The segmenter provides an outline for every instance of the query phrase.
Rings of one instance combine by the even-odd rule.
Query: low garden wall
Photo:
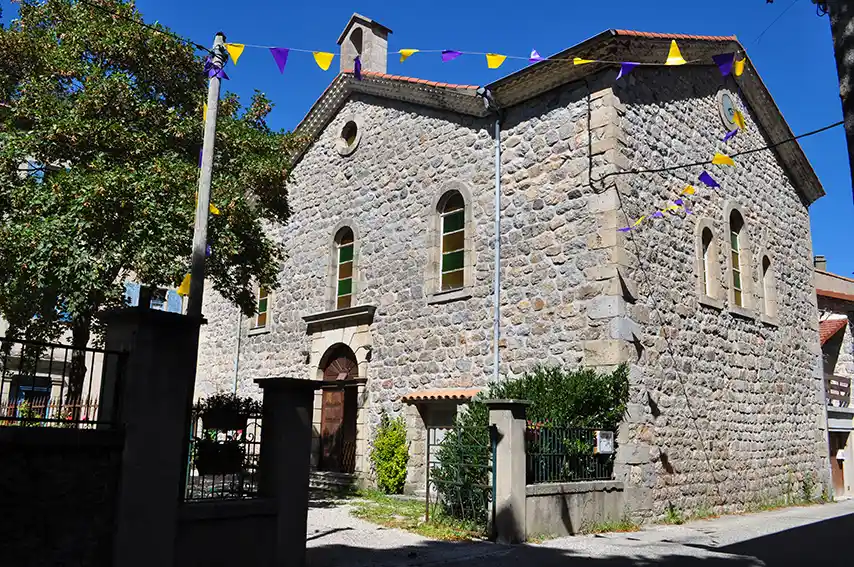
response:
[[[121,431],[46,427],[0,427],[0,560],[0,564],[21,567],[32,565],[85,565],[89,567],[110,566],[118,483],[120,477],[124,436]]]
[[[587,527],[606,522],[616,522],[622,519],[625,513],[624,490],[622,481],[588,481],[583,482],[534,484],[526,486],[525,520],[528,537],[543,536],[563,536],[578,533]]]
[[[191,502],[183,503],[179,509],[178,529],[174,564],[183,567],[232,567],[238,565],[242,567],[267,567],[274,564],[275,543],[277,522],[277,509],[273,499],[259,498],[246,500]]]

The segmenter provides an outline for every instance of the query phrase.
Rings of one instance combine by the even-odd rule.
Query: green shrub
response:
[[[528,421],[543,425],[554,424],[563,427],[595,427],[616,430],[625,412],[629,393],[628,366],[622,365],[611,373],[600,374],[590,368],[569,371],[556,367],[541,366],[517,379],[493,384],[474,399],[458,415],[454,430],[448,432],[437,452],[436,459],[440,464],[432,465],[430,475],[439,493],[441,512],[451,517],[485,523],[487,518],[488,504],[491,491],[490,446],[488,427],[488,409],[482,401],[488,399],[517,399],[531,401],[527,411]],[[569,456],[592,452],[586,441],[577,440],[570,443],[561,442]]]
[[[381,491],[387,494],[401,494],[404,488],[406,476],[406,470],[409,457],[405,425],[402,418],[391,419],[383,413],[380,425],[375,437],[371,455],[371,459],[376,476],[377,486]]]

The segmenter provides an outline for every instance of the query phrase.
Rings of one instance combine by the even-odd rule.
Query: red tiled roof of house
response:
[[[848,318],[841,318],[839,319],[832,319],[820,321],[820,342],[822,346],[832,337],[842,329],[846,327],[848,323]]]
[[[412,392],[403,396],[402,401],[410,404],[419,402],[440,401],[468,401],[480,392],[480,388],[471,388],[467,389],[447,389],[421,390]]]
[[[816,293],[818,296],[831,298],[854,302],[854,295],[828,290],[816,289]]]
[[[657,39],[679,39],[694,40],[717,41],[737,41],[736,35],[726,36],[692,35],[686,34],[679,34],[646,32],[631,30],[614,29],[614,33],[617,35],[648,38]]]
[[[462,85],[431,81],[412,77],[393,75],[370,71],[362,71],[362,76],[406,82],[416,84],[422,84],[430,87],[460,89],[478,89],[477,85]],[[348,74],[353,74],[353,69],[348,69],[341,72]]]

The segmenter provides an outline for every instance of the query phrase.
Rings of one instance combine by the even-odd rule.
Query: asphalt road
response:
[[[310,510],[309,516],[308,553],[307,562],[310,567],[350,566],[355,567],[411,567],[433,565],[464,565],[474,567],[616,567],[657,565],[665,567],[688,566],[706,567],[789,566],[811,565],[854,566],[849,549],[854,532],[854,500],[846,502],[700,521],[678,526],[654,526],[635,533],[561,538],[538,545],[502,546],[486,543],[453,543],[432,541],[401,531],[381,528],[349,517],[346,508],[335,506]]]

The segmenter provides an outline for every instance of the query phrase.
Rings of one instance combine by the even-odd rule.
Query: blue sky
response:
[[[200,44],[209,45],[216,31],[223,31],[232,42],[337,52],[336,40],[354,10],[391,28],[389,51],[405,48],[448,49],[527,55],[533,47],[546,57],[609,28],[711,35],[738,35],[796,135],[842,119],[828,17],[818,17],[810,0],[778,0],[771,5],[762,0],[610,0],[606,2],[581,2],[577,0],[512,2],[462,2],[320,1],[246,0],[242,2],[219,0],[136,0],[147,21],[158,21]],[[814,253],[827,255],[829,270],[851,277],[854,272],[854,247],[850,244],[854,208],[844,132],[841,127],[801,142],[828,195],[811,206]],[[268,94],[276,105],[269,124],[277,128],[293,129],[336,74],[338,59],[326,73],[318,68],[309,53],[291,53],[285,72],[281,75],[268,51],[247,48],[237,66],[229,65],[227,88],[248,99],[255,88]],[[389,73],[453,83],[486,84],[525,65],[523,61],[507,60],[499,70],[488,70],[481,56],[469,56],[443,65],[436,54],[415,55],[403,64],[390,56]],[[785,14],[756,41],[769,24],[786,10]],[[1,1],[7,15],[8,0]]]

